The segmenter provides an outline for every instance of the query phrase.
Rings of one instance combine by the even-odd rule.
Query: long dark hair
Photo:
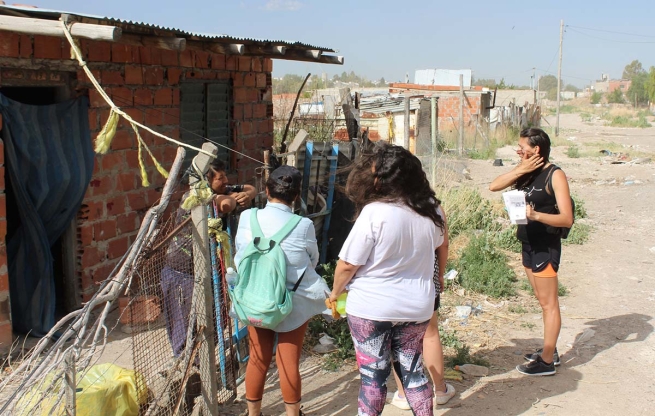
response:
[[[420,215],[429,218],[441,229],[445,228],[443,220],[437,211],[441,203],[431,188],[426,175],[418,158],[402,147],[388,144],[384,142],[377,142],[369,152],[361,155],[352,168],[349,174],[346,186],[346,195],[354,202],[357,217],[365,206],[373,202],[399,202],[404,204]]]
[[[539,154],[543,159],[544,165],[548,163],[551,149],[551,142],[547,133],[541,129],[537,128],[525,128],[520,133],[520,137],[528,139],[528,144],[532,147],[539,146]],[[528,185],[542,172],[543,167],[532,172],[526,174],[518,178],[516,182],[516,189],[521,189]]]

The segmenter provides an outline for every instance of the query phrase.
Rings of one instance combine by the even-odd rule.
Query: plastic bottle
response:
[[[465,374],[480,377],[487,376],[489,372],[488,368],[483,366],[471,364],[465,364],[461,365],[457,365],[453,368]]]
[[[337,304],[336,309],[339,314],[343,317],[347,316],[346,313],[346,306],[347,292],[343,292],[337,299]]]
[[[238,277],[239,279],[238,273],[232,267],[228,267],[226,271],[226,281],[230,289],[234,288],[238,282]]]

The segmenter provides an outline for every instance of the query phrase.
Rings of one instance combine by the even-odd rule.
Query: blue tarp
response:
[[[57,104],[37,106],[19,103],[0,94],[0,111],[3,117],[3,139],[5,143],[5,157],[6,171],[10,181],[11,191],[17,207],[19,222],[7,226],[14,231],[8,237],[7,246],[12,322],[15,331],[43,337],[55,324],[55,289],[51,248],[70,224],[79,209],[93,172],[94,158],[88,122],[88,98],[82,97]]]

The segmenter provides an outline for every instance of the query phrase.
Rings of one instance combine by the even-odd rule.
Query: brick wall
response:
[[[194,51],[175,52],[151,48],[81,40],[80,46],[90,68],[105,90],[125,112],[135,119],[175,139],[179,139],[180,84],[188,80],[231,80],[233,85],[233,126],[236,150],[261,160],[263,148],[273,145],[273,129],[271,91],[272,62],[270,58],[233,56]],[[80,275],[82,299],[86,302],[111,271],[134,239],[143,215],[159,198],[164,180],[156,171],[149,158],[144,158],[152,186],[143,189],[139,177],[136,140],[130,127],[122,120],[108,154],[96,156],[93,177],[78,215],[78,258],[77,271]],[[0,58],[21,58],[53,68],[71,68],[69,44],[63,39],[43,36],[26,36],[3,32],[0,42]],[[109,107],[94,89],[82,70],[77,70],[74,89],[90,97],[89,122],[93,141],[110,113]],[[176,146],[143,131],[142,136],[158,160],[169,169],[176,154]],[[258,164],[238,155],[233,155],[234,180],[241,183],[253,181]],[[4,231],[2,231],[0,261],[0,332],[5,318],[2,297],[7,290],[6,259],[4,252]],[[4,197],[1,198],[0,207],[4,217]],[[4,219],[0,219],[0,230],[6,229]],[[16,70],[9,68],[2,68],[2,74]],[[20,60],[13,66],[19,68]]]

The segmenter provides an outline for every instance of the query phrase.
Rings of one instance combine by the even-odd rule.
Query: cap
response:
[[[270,178],[280,185],[287,187],[299,188],[302,181],[302,176],[299,171],[295,168],[287,165],[283,165],[276,169],[270,173],[269,178]]]

